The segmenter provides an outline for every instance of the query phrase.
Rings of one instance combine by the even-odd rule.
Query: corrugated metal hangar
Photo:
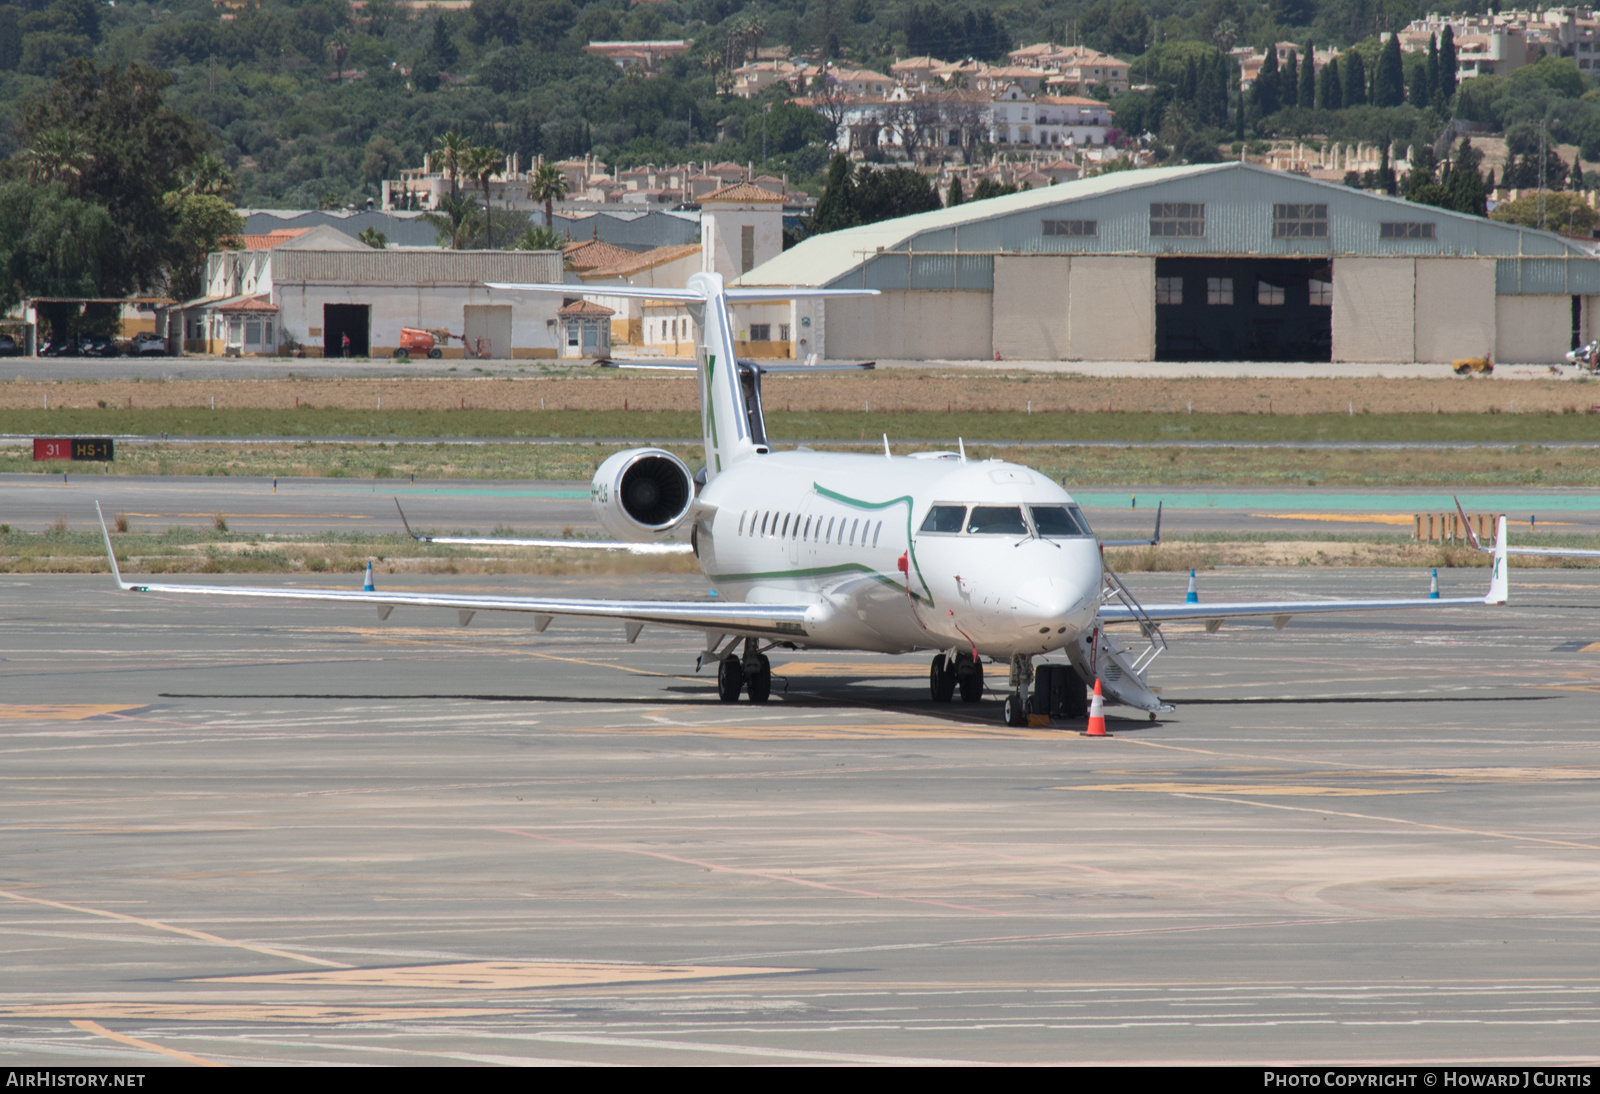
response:
[[[878,298],[796,303],[795,329],[809,330],[813,350],[831,358],[1098,360],[1442,362],[1488,354],[1504,362],[1553,362],[1600,331],[1600,261],[1572,239],[1244,164],[1232,163],[1119,172],[813,237],[741,277],[739,285],[879,288]]]

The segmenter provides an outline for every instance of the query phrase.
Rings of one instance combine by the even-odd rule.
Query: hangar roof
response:
[[[1084,254],[1296,257],[1373,256],[1469,256],[1499,258],[1499,292],[1600,292],[1600,262],[1573,241],[1552,234],[1241,163],[1225,163],[1116,172],[812,237],[744,275],[736,284],[893,289],[991,289],[996,254]],[[1181,203],[1201,206],[1202,231],[1192,236],[1152,235],[1152,204]],[[1285,234],[1285,205],[1322,207],[1322,234]]]

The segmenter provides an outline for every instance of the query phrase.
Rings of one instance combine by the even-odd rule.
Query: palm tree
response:
[[[200,155],[194,162],[186,174],[182,189],[184,193],[226,196],[234,191],[235,185],[231,172],[224,161],[213,153],[206,152]]]
[[[450,180],[452,198],[457,195],[458,181],[461,170],[464,153],[471,148],[470,142],[458,132],[450,130],[437,141],[434,152],[434,167]]]
[[[461,173],[468,178],[476,180],[483,192],[484,206],[484,219],[487,236],[486,247],[493,250],[492,227],[492,214],[490,208],[490,178],[504,168],[505,155],[501,150],[488,146],[469,146],[466,150],[460,166]]]
[[[530,185],[530,197],[543,202],[545,225],[546,229],[553,230],[553,202],[567,196],[569,188],[566,176],[554,165],[547,162],[540,165]]]
[[[437,212],[424,212],[423,216],[438,232],[440,242],[453,249],[465,249],[476,237],[482,225],[481,214],[475,202],[466,197],[446,195],[439,199]]]
[[[67,128],[54,128],[39,133],[31,144],[18,154],[31,184],[39,185],[54,181],[64,182],[70,191],[75,192],[79,181],[93,162],[93,155],[82,149],[77,135]]]

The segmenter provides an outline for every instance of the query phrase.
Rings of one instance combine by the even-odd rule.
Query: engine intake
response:
[[[645,542],[664,539],[687,517],[695,492],[693,476],[686,464],[671,452],[647,448],[621,451],[608,458],[596,472],[591,485],[591,500],[601,524],[612,537],[632,542]]]

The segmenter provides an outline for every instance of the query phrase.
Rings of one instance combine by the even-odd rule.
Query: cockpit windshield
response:
[[[1093,535],[1077,506],[1051,505],[1031,505],[1029,509],[1039,536],[1050,538],[1088,536]]]
[[[1028,527],[1024,521],[1020,506],[973,506],[967,521],[967,533],[972,534],[982,534],[1024,536],[1030,535]]]

